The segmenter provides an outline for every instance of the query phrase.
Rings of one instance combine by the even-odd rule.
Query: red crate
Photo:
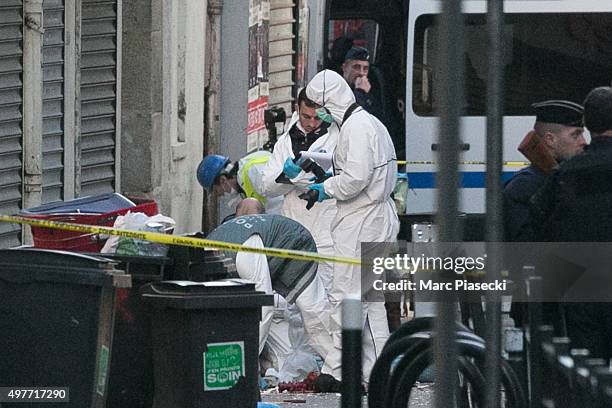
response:
[[[54,249],[65,250],[79,252],[100,252],[105,243],[106,239],[101,239],[98,234],[84,234],[80,232],[56,229],[36,227],[32,226],[33,243],[35,248]],[[130,198],[137,206],[125,208],[102,214],[80,213],[70,213],[37,215],[33,214],[24,216],[28,218],[54,221],[97,226],[108,226],[112,227],[116,219],[120,215],[124,215],[128,212],[136,213],[141,212],[149,216],[157,215],[159,213],[157,205],[155,201]]]

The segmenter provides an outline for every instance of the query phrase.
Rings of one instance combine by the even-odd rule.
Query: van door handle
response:
[[[459,146],[459,150],[464,151],[469,151],[470,149],[470,144],[468,143],[460,143]],[[431,146],[431,150],[434,151],[439,151],[440,149],[440,145],[437,143],[433,143]]]

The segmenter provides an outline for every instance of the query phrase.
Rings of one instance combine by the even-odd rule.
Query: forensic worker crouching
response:
[[[324,359],[328,357],[338,359],[333,354],[338,352],[333,346],[332,336],[329,330],[329,316],[331,308],[322,281],[318,275],[316,262],[267,256],[262,254],[225,251],[226,255],[235,261],[237,271],[240,277],[255,282],[256,289],[271,295],[273,290],[283,296],[288,303],[296,305],[302,315],[309,345]],[[308,230],[297,222],[279,215],[258,214],[239,216],[222,224],[208,235],[207,239],[239,244],[255,248],[273,248],[316,252],[316,244]],[[259,350],[261,352],[268,336],[272,319],[273,307],[264,307],[262,311]],[[253,201],[239,204],[239,213],[258,211]]]

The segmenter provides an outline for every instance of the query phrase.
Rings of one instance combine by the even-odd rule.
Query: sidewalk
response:
[[[317,394],[309,393],[305,394],[287,393],[281,394],[262,394],[262,401],[275,403],[283,408],[299,408],[303,407],[324,408],[336,408],[340,407],[340,394]],[[411,396],[409,408],[425,408],[433,406],[433,384],[419,385],[413,389]],[[367,397],[364,397],[363,403],[363,407],[367,408]]]

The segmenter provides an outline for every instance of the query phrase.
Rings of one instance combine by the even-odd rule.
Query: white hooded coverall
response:
[[[337,145],[334,155],[334,176],[324,182],[325,193],[337,200],[337,213],[332,224],[332,237],[334,242],[335,256],[361,258],[361,242],[396,242],[399,229],[399,222],[391,195],[396,183],[397,173],[397,160],[393,142],[385,126],[377,119],[362,108],[356,108],[343,124],[344,113],[355,101],[354,94],[344,79],[334,71],[325,70],[315,75],[306,88],[307,97],[327,109],[334,119],[341,127]],[[371,369],[389,334],[383,301],[364,303],[363,360],[363,381],[368,382]],[[361,270],[359,266],[335,264],[330,300],[336,309],[332,316],[332,323],[339,327],[334,332],[335,347],[341,348],[339,329],[341,324],[340,302],[349,294],[361,296]],[[323,371],[341,379],[341,360],[333,361],[327,357]],[[331,353],[336,357],[342,353]]]
[[[305,331],[307,335],[307,342],[323,359],[328,355],[329,350],[333,348],[332,344],[333,340],[327,328],[330,307],[327,295],[321,279],[317,275],[295,300],[295,304],[303,317]],[[256,285],[256,290],[265,292],[267,294],[273,294],[270,269],[266,255],[253,253],[239,252],[236,257],[236,264],[237,272],[241,278],[253,281]],[[270,332],[272,325],[273,307],[263,307],[259,335],[260,340],[259,352],[261,352]],[[263,242],[259,234],[253,234],[243,245],[255,248],[264,248]]]
[[[333,244],[331,234],[331,223],[336,213],[336,200],[328,200],[316,204],[309,210],[305,209],[307,202],[299,198],[300,194],[306,192],[309,185],[314,183],[310,180],[314,175],[303,171],[297,176],[291,180],[292,184],[275,183],[276,178],[283,173],[283,167],[287,158],[294,158],[292,147],[292,142],[289,131],[293,126],[300,126],[298,113],[294,113],[285,133],[278,138],[272,154],[267,163],[261,170],[261,184],[260,191],[267,197],[285,196],[283,202],[280,214],[298,222],[308,229],[314,238],[317,248],[317,252],[324,255],[333,255]],[[334,123],[327,129],[327,133],[321,136],[307,150],[311,152],[332,153],[336,146],[339,130],[338,126]],[[328,291],[331,286],[333,265],[328,262],[319,262],[318,273]]]

